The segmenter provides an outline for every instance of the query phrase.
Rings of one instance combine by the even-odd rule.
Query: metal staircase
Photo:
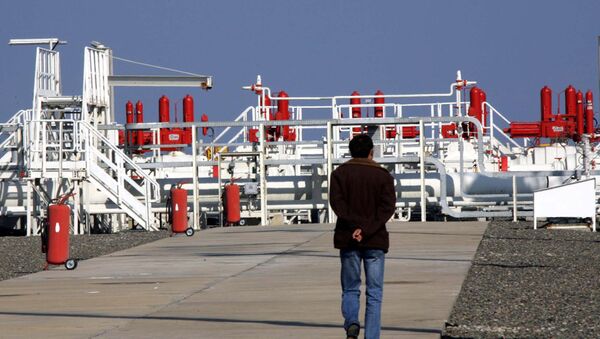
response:
[[[109,141],[102,133],[86,122],[80,121],[76,123],[79,140],[79,147],[84,157],[86,177],[97,188],[106,194],[108,198],[123,210],[143,228],[149,230],[158,230],[158,222],[151,211],[152,203],[160,201],[160,188],[157,182],[152,178],[116,146]],[[131,178],[134,174],[136,179]]]
[[[72,191],[77,194],[73,204],[74,212],[74,234],[78,233],[78,218],[100,212],[88,203],[79,204],[78,195],[95,196],[97,201],[107,201],[99,205],[115,204],[115,213],[125,213],[138,225],[147,230],[157,230],[159,223],[152,211],[152,204],[160,201],[160,189],[158,183],[145,172],[107,137],[106,132],[98,130],[96,126],[110,122],[110,88],[107,81],[110,72],[109,51],[87,47],[85,51],[83,94],[79,96],[65,96],[61,93],[60,58],[59,52],[41,48],[37,48],[33,109],[20,111],[5,123],[0,125],[0,172],[2,179],[11,179],[19,184],[27,194],[27,198],[18,209],[27,214],[27,234],[38,234],[40,224],[33,219],[43,220],[45,209],[52,198]]]
[[[110,142],[102,133],[85,121],[61,120],[33,120],[26,123],[26,129],[44,131],[41,135],[41,140],[25,140],[29,145],[27,153],[27,179],[32,180],[84,180],[90,182],[136,222],[140,226],[148,230],[158,230],[158,223],[151,211],[151,203],[159,201],[160,191],[158,183],[145,172],[115,145]],[[56,136],[57,140],[49,140],[50,136]],[[135,181],[132,176],[136,177]]]

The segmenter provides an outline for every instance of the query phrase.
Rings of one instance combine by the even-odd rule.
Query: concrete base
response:
[[[339,262],[337,251],[332,248],[333,226],[325,224],[295,226],[239,227],[207,230],[190,237],[169,238],[110,255],[81,262],[74,272],[61,268],[0,282],[0,320],[2,338],[22,337],[71,338],[95,337],[115,338],[341,338],[344,334],[340,309]],[[382,321],[382,338],[438,338],[451,309],[486,225],[478,222],[429,223],[396,223],[389,226],[392,247],[386,258],[386,272]]]

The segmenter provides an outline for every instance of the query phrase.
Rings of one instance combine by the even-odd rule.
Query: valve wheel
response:
[[[185,234],[188,236],[193,236],[195,232],[193,228],[190,227],[186,229]]]
[[[65,263],[64,265],[67,270],[74,270],[77,266],[77,260],[73,259],[68,259]]]

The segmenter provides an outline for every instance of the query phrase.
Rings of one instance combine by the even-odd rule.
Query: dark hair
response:
[[[350,153],[353,158],[367,158],[373,148],[373,143],[372,138],[365,134],[361,134],[354,136],[351,140],[349,144]]]

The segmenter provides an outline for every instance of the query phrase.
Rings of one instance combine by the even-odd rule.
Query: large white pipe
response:
[[[460,79],[457,79],[457,81],[450,84],[449,92],[441,93],[408,94],[392,94],[376,95],[342,96],[316,97],[286,97],[284,98],[274,97],[270,94],[272,93],[270,88],[262,85],[260,87],[250,86],[245,86],[241,89],[250,90],[259,90],[272,101],[285,100],[303,100],[308,101],[331,100],[335,103],[340,100],[355,98],[363,99],[379,97],[390,98],[412,98],[435,97],[447,97],[452,96],[456,88],[476,85],[477,81],[468,81]]]

